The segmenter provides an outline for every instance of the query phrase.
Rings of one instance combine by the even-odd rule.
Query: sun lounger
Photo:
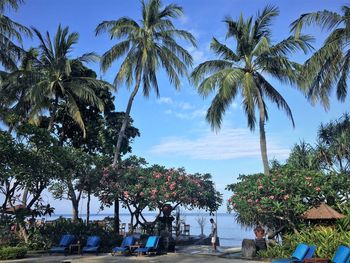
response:
[[[75,241],[75,239],[73,235],[66,234],[68,235],[63,235],[58,246],[54,247],[52,247],[49,251],[49,253],[50,255],[54,253],[64,253],[66,256],[69,250],[69,246]]]
[[[311,246],[311,247],[305,244],[299,244],[295,250],[290,258],[277,259],[272,261],[274,263],[286,263],[299,262],[303,262],[303,260],[307,258],[311,258],[316,250],[316,248],[315,246]]]
[[[94,254],[98,255],[100,247],[101,238],[98,236],[89,236],[85,247],[83,247],[82,251],[82,255],[84,253],[96,253]]]
[[[130,246],[134,245],[135,243],[135,238],[132,236],[126,236],[128,237],[124,237],[122,243],[120,247],[116,247],[112,249],[112,255],[115,255],[117,253],[125,253],[129,251],[130,251]]]
[[[158,246],[160,237],[158,236],[149,236],[146,243],[145,247],[141,247],[136,249],[135,252],[137,252],[139,255],[145,253],[147,254],[152,253],[156,253],[158,249]]]

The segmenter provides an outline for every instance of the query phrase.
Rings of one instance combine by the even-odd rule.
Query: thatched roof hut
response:
[[[333,220],[345,218],[346,216],[338,212],[326,204],[327,203],[322,202],[318,207],[314,207],[305,212],[303,216],[305,218],[303,219],[312,220],[316,220],[320,221],[325,220]]]

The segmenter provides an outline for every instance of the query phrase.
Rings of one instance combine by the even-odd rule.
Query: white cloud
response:
[[[166,104],[171,105],[173,104],[173,100],[169,97],[160,97],[157,101],[158,104]]]
[[[181,108],[183,110],[187,110],[194,109],[195,107],[195,106],[189,103],[185,102],[181,102],[179,103],[178,104],[179,108]]]
[[[207,160],[226,160],[247,157],[260,157],[260,149],[259,138],[257,134],[253,134],[247,129],[237,129],[228,127],[222,129],[218,134],[208,131],[200,133],[196,139],[176,137],[170,137],[162,139],[161,143],[152,147],[150,151],[152,154],[161,155],[167,155],[165,154],[187,157],[192,159]],[[268,153],[270,157],[274,157],[278,159],[285,158],[289,155],[289,149],[287,149],[278,144],[272,137],[268,141]]]
[[[185,15],[184,14],[180,16],[179,20],[182,25],[184,25],[188,23],[189,19],[189,18]]]

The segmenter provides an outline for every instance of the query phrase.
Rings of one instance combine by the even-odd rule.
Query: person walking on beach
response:
[[[216,246],[217,232],[217,226],[214,220],[213,219],[213,218],[210,219],[211,227],[211,241],[214,251],[216,251],[217,250]]]

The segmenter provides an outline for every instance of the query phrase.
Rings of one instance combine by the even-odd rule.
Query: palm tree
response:
[[[144,96],[148,97],[152,88],[159,97],[159,88],[156,73],[160,66],[165,69],[171,83],[179,90],[180,84],[180,76],[187,74],[187,66],[192,64],[192,56],[177,42],[175,38],[181,38],[195,46],[195,39],[189,32],[182,30],[176,29],[171,20],[184,14],[182,8],[173,4],[168,5],[162,8],[160,0],[150,0],[146,2],[142,0],[142,18],[139,23],[127,17],[123,17],[117,20],[109,21],[105,21],[99,24],[96,29],[96,36],[107,31],[111,38],[121,40],[109,50],[103,54],[101,62],[102,71],[106,71],[110,67],[115,60],[125,57],[118,71],[114,80],[114,84],[117,89],[123,81],[130,87],[134,82],[134,88],[129,98],[126,110],[125,118],[119,133],[112,167],[118,165],[121,145],[128,122],[134,98],[138,92],[141,84]]]
[[[69,27],[62,28],[59,26],[55,36],[52,40],[48,31],[46,34],[46,40],[37,29],[33,28],[34,33],[38,38],[40,42],[39,50],[40,58],[40,63],[37,70],[41,73],[42,77],[40,81],[31,89],[30,98],[33,104],[32,114],[37,115],[43,109],[48,109],[50,113],[50,118],[47,130],[51,131],[56,117],[57,111],[59,106],[63,107],[64,109],[81,128],[85,138],[85,126],[76,100],[81,100],[97,107],[102,111],[104,107],[102,100],[94,93],[93,86],[100,87],[107,87],[106,83],[91,77],[77,76],[71,73],[73,68],[75,71],[84,70],[82,62],[96,61],[98,57],[93,53],[88,53],[74,59],[68,58],[72,48],[77,42],[79,37],[77,32],[69,34]]]
[[[343,102],[346,98],[348,86],[347,82],[350,70],[350,7],[349,4],[341,7],[341,13],[333,12],[327,10],[303,14],[295,21],[291,25],[296,37],[298,37],[303,26],[314,24],[320,26],[324,29],[331,31],[329,35],[326,39],[322,47],[309,58],[304,64],[305,68],[302,75],[303,85],[306,89],[307,95],[311,102],[315,103],[319,101],[323,105],[325,109],[329,109],[329,96],[333,88],[336,88],[337,99]]]
[[[0,119],[9,126],[9,133],[17,125],[15,124],[26,122],[29,118],[31,107],[32,106],[29,97],[30,91],[33,86],[39,80],[40,76],[36,70],[38,64],[37,61],[38,53],[36,49],[30,48],[22,57],[21,62],[19,67],[16,66],[16,69],[10,72],[4,71],[0,71],[0,79],[1,83],[0,88]]]
[[[1,0],[0,3],[0,62],[4,67],[6,69],[15,70],[17,62],[25,52],[22,48],[18,46],[16,42],[20,45],[22,42],[22,34],[27,36],[31,36],[30,29],[12,20],[4,14],[7,7],[17,10],[21,4],[25,1],[21,0]]]
[[[292,113],[287,103],[280,93],[269,82],[265,76],[270,75],[283,83],[287,82],[294,83],[297,79],[296,75],[299,65],[289,60],[287,55],[300,49],[306,52],[310,47],[309,43],[310,37],[306,36],[301,36],[297,39],[290,37],[274,45],[271,44],[271,20],[279,14],[278,8],[272,6],[268,6],[258,13],[254,21],[252,16],[248,20],[244,20],[242,13],[237,21],[230,18],[224,20],[227,26],[227,31],[226,38],[234,38],[236,45],[236,50],[234,51],[214,38],[211,43],[211,49],[221,58],[214,60],[206,61],[195,68],[192,74],[192,78],[200,94],[205,97],[217,89],[217,92],[207,112],[206,119],[211,125],[213,129],[220,129],[222,123],[222,119],[229,106],[239,93],[242,95],[242,105],[248,121],[248,126],[253,132],[256,124],[256,108],[258,109],[259,115],[260,143],[261,153],[265,174],[269,175],[269,166],[267,152],[265,129],[265,123],[268,119],[266,103],[266,98],[277,105],[278,108],[284,110],[294,127],[294,122]]]

